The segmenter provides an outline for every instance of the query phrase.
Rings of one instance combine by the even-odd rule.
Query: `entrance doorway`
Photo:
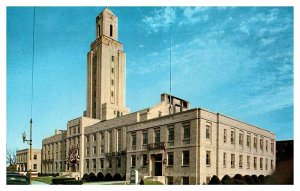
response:
[[[162,176],[162,154],[155,154],[157,155],[153,155],[154,163],[154,167],[153,165],[154,169],[154,176]]]

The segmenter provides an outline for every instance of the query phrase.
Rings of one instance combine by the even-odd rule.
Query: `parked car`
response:
[[[21,175],[17,173],[7,173],[7,177],[6,184],[9,185],[26,185],[30,184],[30,180],[29,177],[22,175]]]

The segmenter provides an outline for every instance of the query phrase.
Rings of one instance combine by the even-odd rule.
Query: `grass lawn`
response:
[[[164,184],[158,181],[144,180],[144,185],[162,185]]]
[[[41,177],[33,178],[32,180],[43,182],[47,184],[52,184],[52,177],[50,176],[44,176],[46,177]]]

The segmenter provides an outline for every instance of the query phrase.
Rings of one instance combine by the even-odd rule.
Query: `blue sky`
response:
[[[159,102],[161,93],[169,91],[169,66],[170,30],[169,23],[172,22],[172,94],[190,101],[192,108],[199,107],[224,114],[275,132],[278,140],[293,139],[293,77],[293,8],[285,7],[109,7],[119,17],[119,41],[123,43],[125,51],[127,55],[126,102],[131,111],[136,111],[150,106]],[[102,11],[103,7],[37,7],[36,12],[34,85],[33,112],[33,146],[40,148],[42,139],[53,134],[55,129],[66,129],[67,121],[80,116],[85,109],[86,101],[86,57],[90,44],[95,38],[95,17]],[[22,143],[21,135],[23,131],[29,132],[31,88],[32,38],[32,29],[33,7],[7,7],[7,147],[13,149],[21,149],[28,146]]]

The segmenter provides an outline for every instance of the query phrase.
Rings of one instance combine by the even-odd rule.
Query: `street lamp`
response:
[[[29,168],[30,166],[29,172],[29,176],[30,182],[31,184],[31,179],[32,163],[32,119],[30,119],[30,138],[28,141],[26,138],[26,134],[25,130],[22,134],[23,142],[24,144],[25,142],[30,145],[30,152],[29,150],[30,154],[30,163]]]

